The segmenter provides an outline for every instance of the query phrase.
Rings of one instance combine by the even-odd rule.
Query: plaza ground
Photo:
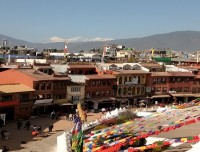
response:
[[[57,136],[61,134],[65,131],[68,131],[72,129],[73,123],[72,121],[68,121],[65,116],[61,116],[59,120],[53,120],[49,116],[45,116],[41,117],[35,118],[30,119],[31,123],[31,125],[41,125],[43,133],[49,134],[50,135],[46,137],[42,137],[34,138],[33,137],[31,133],[33,129],[27,130],[23,128],[25,124],[26,121],[23,121],[23,126],[21,130],[17,130],[17,126],[16,121],[9,122],[2,128],[0,130],[4,129],[10,132],[9,138],[8,140],[4,140],[0,139],[0,146],[5,146],[9,147],[10,151],[23,152],[56,152],[57,138]],[[100,117],[101,114],[95,113],[88,113],[88,121],[93,121]],[[53,131],[52,133],[48,133],[48,125],[51,123],[55,124],[54,125]],[[23,141],[27,142],[24,144],[20,143]]]

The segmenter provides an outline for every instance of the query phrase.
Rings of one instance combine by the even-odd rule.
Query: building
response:
[[[199,75],[195,75],[195,77],[193,81],[192,89],[192,93],[193,93],[195,98],[199,98],[200,96],[200,75],[198,74]]]
[[[68,84],[67,89],[67,94],[68,102],[69,102],[74,105],[78,105],[76,104],[80,102],[82,104],[84,103],[85,95],[85,82],[81,81],[83,82],[80,81],[81,78],[79,77],[84,77],[86,76],[73,75],[68,76],[71,78],[71,82]]]
[[[49,75],[45,73],[32,69],[21,69],[13,70],[15,69],[11,69],[6,71],[0,72],[0,81],[6,83],[20,83],[25,85],[31,88],[36,90],[34,94],[34,99],[35,101],[33,107],[33,112],[34,114],[38,114],[49,113],[57,107],[55,106],[63,103],[67,103],[67,85],[70,80],[70,78],[65,75],[57,74]]]
[[[0,84],[0,113],[5,113],[6,115],[6,120],[21,119],[26,119],[30,117],[32,111],[32,107],[34,103],[34,94],[35,90],[22,84]]]
[[[120,70],[116,71],[113,71],[113,76],[115,76],[117,81],[114,87],[114,95],[122,102],[129,102],[128,104],[138,104],[139,100],[145,97],[146,95],[146,86],[147,76],[151,73],[141,70]],[[126,104],[128,103],[124,103]]]
[[[113,89],[114,84],[116,80],[116,79],[114,76],[110,75],[88,75],[86,76],[85,85],[85,103],[87,103],[89,109],[95,109],[111,107],[115,107],[115,101]]]
[[[71,74],[80,75],[86,75],[97,74],[96,69],[96,67],[94,65],[90,64],[69,64],[68,74],[73,75]]]
[[[149,77],[147,82],[147,86],[151,88],[151,96],[152,102],[158,101],[159,102],[169,102],[178,101],[176,102],[182,101],[186,102],[192,99],[194,96],[192,93],[192,86],[195,75],[190,72],[153,72],[150,77]]]

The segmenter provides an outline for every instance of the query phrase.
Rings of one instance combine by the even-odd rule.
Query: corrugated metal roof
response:
[[[5,93],[10,93],[25,92],[30,92],[35,91],[35,90],[22,84],[7,84],[3,85],[0,85],[0,92]]]

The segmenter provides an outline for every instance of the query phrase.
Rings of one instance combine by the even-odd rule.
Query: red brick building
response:
[[[192,93],[192,86],[195,76],[193,73],[189,72],[153,72],[149,78],[148,77],[147,87],[148,85],[151,89],[151,93],[150,94],[152,101],[167,102],[176,100],[177,102],[181,101],[182,102],[186,102],[194,97],[194,96]]]
[[[85,89],[85,93],[86,103],[88,103],[89,108],[95,107],[94,108],[94,109],[103,108],[103,107],[105,108],[111,106],[115,106],[115,101],[113,89],[113,86],[116,81],[116,79],[114,76],[110,75],[88,75],[86,76]]]
[[[68,70],[68,74],[73,74],[86,75],[97,74],[96,67],[94,65],[90,64],[71,64],[67,65],[69,66]]]
[[[35,101],[33,106],[34,110],[33,109],[34,114],[50,113],[55,108],[54,104],[66,103],[67,101],[67,84],[70,80],[70,78],[65,75],[59,75],[53,74],[55,75],[49,75],[39,71],[32,69],[19,69],[15,70],[11,69],[0,73],[0,84],[15,83],[20,83],[25,85],[36,90],[34,96]]]

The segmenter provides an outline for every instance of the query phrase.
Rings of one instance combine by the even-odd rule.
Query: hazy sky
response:
[[[0,34],[2,34],[16,38],[32,42],[38,42],[61,41],[64,39],[68,39],[70,41],[80,41],[95,40],[114,39],[129,38],[142,37],[151,35],[176,31],[189,30],[200,31],[200,8],[199,10],[200,0],[1,0],[0,7],[1,18],[0,25]]]

